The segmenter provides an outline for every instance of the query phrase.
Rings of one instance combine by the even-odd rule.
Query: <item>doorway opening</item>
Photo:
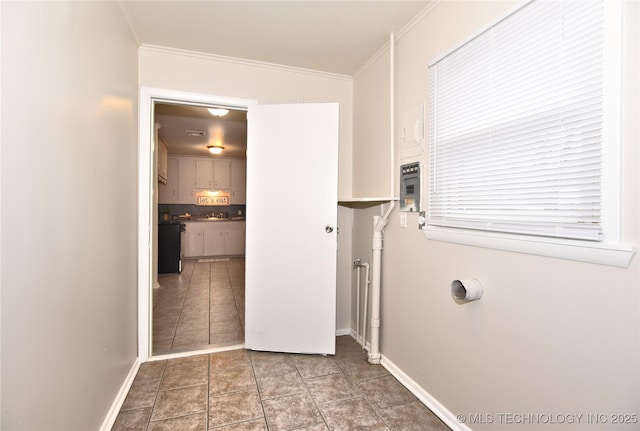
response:
[[[335,353],[336,310],[337,194],[339,107],[338,103],[320,103],[260,105],[248,100],[226,99],[152,89],[142,87],[140,100],[139,233],[139,360],[144,363],[151,355],[152,328],[151,324],[154,235],[157,197],[153,183],[156,179],[152,132],[154,128],[153,107],[156,101],[189,104],[214,105],[248,109],[251,115],[247,133],[250,154],[248,158],[247,197],[251,212],[246,234],[246,316],[245,347],[254,350],[331,354]],[[294,197],[291,218],[274,206],[286,185],[286,196]]]
[[[244,114],[244,150],[235,148],[232,129],[243,128],[237,124],[229,127],[226,142],[223,127],[218,124],[223,133],[215,136],[217,146],[226,146],[227,154],[237,157],[218,157],[214,160],[226,160],[229,170],[225,173],[230,182],[231,160],[235,160],[236,172],[243,166],[246,152],[246,109],[256,101],[142,87],[140,102],[139,182],[138,319],[138,349],[141,362],[157,354],[222,349],[243,340],[243,336],[231,341],[228,334],[243,327],[244,317],[243,302],[244,265],[243,250],[231,248],[212,251],[210,247],[199,255],[190,250],[179,273],[158,275],[158,228],[160,222],[184,224],[187,220],[212,228],[200,229],[202,237],[237,230],[235,238],[244,244],[243,229],[226,229],[230,223],[239,226],[244,223],[236,218],[245,216],[243,196],[234,196],[229,184],[212,184],[199,190],[196,183],[185,192],[194,193],[193,202],[179,199],[180,189],[176,190],[178,200],[164,204],[161,200],[166,199],[166,184],[158,183],[158,156],[163,150],[162,145],[170,146],[176,140],[171,133],[171,119],[161,117],[158,113],[170,118],[176,109],[187,111],[185,118],[189,118],[189,111],[206,107],[224,107],[235,113]],[[207,163],[215,165],[210,155],[206,159],[208,141],[199,143],[183,139],[183,149],[174,151],[171,157],[174,162],[181,156],[194,165],[196,160],[202,159],[200,173],[205,172]],[[229,300],[230,292],[236,307],[236,320],[242,315],[242,322],[219,323],[221,304]],[[188,338],[195,336],[195,329],[208,334],[207,343],[196,342],[189,346]],[[170,317],[165,311],[176,307],[187,305],[188,315],[175,314]],[[214,191],[222,191],[227,200],[219,201],[206,197]],[[162,130],[162,122],[168,124],[164,131],[163,144],[158,143],[158,124]],[[196,172],[194,168],[182,182],[184,186]],[[223,287],[231,284],[232,280],[237,289],[226,291]],[[211,130],[204,130],[206,139],[213,140]],[[167,348],[166,340],[173,330],[171,346]],[[153,323],[164,318],[168,319],[160,327]],[[226,167],[224,162],[219,170],[223,179]],[[185,247],[181,247],[180,257],[185,257]],[[186,232],[179,235],[187,243]],[[158,316],[154,316],[154,309],[159,305]],[[209,241],[217,247],[221,241]],[[198,328],[206,320],[207,328]],[[171,177],[164,172],[167,184]],[[195,314],[196,309],[201,313],[198,319]],[[173,171],[174,179],[180,173]],[[216,306],[215,317],[210,319]],[[188,217],[193,213],[198,219]],[[205,277],[207,288],[203,289]],[[180,124],[180,119],[172,118]],[[179,326],[181,318],[184,325]],[[173,329],[171,320],[175,320]]]
[[[246,199],[246,160],[247,126],[246,109],[218,105],[214,106],[191,105],[154,101],[155,153],[157,160],[157,193],[158,235],[154,251],[157,255],[157,277],[154,281],[152,308],[152,355],[156,355],[240,345],[244,343],[244,266]]]
[[[152,352],[154,356],[236,346],[244,346],[245,262],[244,256],[232,256],[223,258],[184,258],[182,273],[160,274],[158,280],[160,286],[153,291],[152,326]]]

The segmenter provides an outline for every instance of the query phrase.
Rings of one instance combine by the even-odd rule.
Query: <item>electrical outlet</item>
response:
[[[406,212],[400,212],[400,227],[402,228],[406,228],[407,226],[407,221]]]
[[[419,212],[418,223],[418,227],[419,229],[423,229],[426,223],[426,213],[425,211],[421,211]]]

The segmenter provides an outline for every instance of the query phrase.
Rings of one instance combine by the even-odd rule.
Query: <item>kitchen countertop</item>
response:
[[[202,217],[200,218],[181,219],[178,221],[183,222],[220,222],[224,221],[228,222],[245,221],[245,217],[220,218],[206,217]]]

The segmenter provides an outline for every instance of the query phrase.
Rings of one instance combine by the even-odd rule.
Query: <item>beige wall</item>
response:
[[[336,102],[340,103],[339,148],[339,198],[344,199],[351,197],[351,152],[352,130],[352,80],[344,76],[299,70],[273,65],[237,60],[231,60],[202,55],[196,55],[161,49],[142,47],[139,54],[139,81],[141,86],[212,95],[255,100],[260,104],[328,102]],[[338,263],[337,296],[337,329],[348,329],[350,325],[350,304],[345,302],[349,299],[351,273],[351,266]],[[342,208],[338,211],[338,224],[345,233],[338,236],[338,252],[341,257],[346,255],[351,248],[351,237],[348,233],[351,214],[348,209]],[[285,211],[295,211],[294,207],[288,210],[286,196],[279,208]]]
[[[140,85],[165,89],[255,100],[260,104],[339,102],[340,106],[339,151],[339,198],[346,199],[351,197],[352,107],[352,80],[347,76],[300,70],[274,65],[239,60],[235,61],[204,55],[192,55],[169,50],[141,48],[140,53]]]
[[[494,424],[466,424],[475,430],[528,430],[639,429],[637,424],[592,427],[552,425],[511,425],[497,421],[498,413],[529,413],[638,414],[640,409],[639,377],[640,359],[640,286],[638,256],[626,269],[427,240],[416,227],[416,214],[408,214],[408,229],[399,228],[399,212],[395,211],[384,234],[381,350],[384,356],[454,414],[494,414]],[[396,47],[396,112],[410,112],[418,102],[429,98],[428,61],[482,28],[513,5],[505,2],[444,2],[440,3],[414,27],[398,39]],[[639,3],[629,1],[625,6],[625,71],[624,75],[622,181],[623,186],[622,233],[624,242],[638,247],[639,239],[638,116]],[[455,304],[450,295],[450,280],[477,276],[486,288],[482,300],[464,305]],[[356,210],[354,232],[354,258],[370,243],[370,218],[373,210]],[[396,170],[401,162],[399,149],[396,144]],[[396,142],[402,125],[396,124]],[[366,85],[387,85],[381,80]],[[357,77],[353,88],[361,88]]]
[[[2,430],[98,430],[137,356],[136,331],[137,47],[118,3],[46,2],[2,2],[2,156],[1,175],[2,231],[1,326]]]

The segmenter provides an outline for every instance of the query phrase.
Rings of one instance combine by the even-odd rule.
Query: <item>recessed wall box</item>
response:
[[[420,200],[421,190],[420,164],[418,161],[413,163],[401,165],[400,170],[401,174],[400,181],[400,211],[409,212],[415,212],[420,211]]]

